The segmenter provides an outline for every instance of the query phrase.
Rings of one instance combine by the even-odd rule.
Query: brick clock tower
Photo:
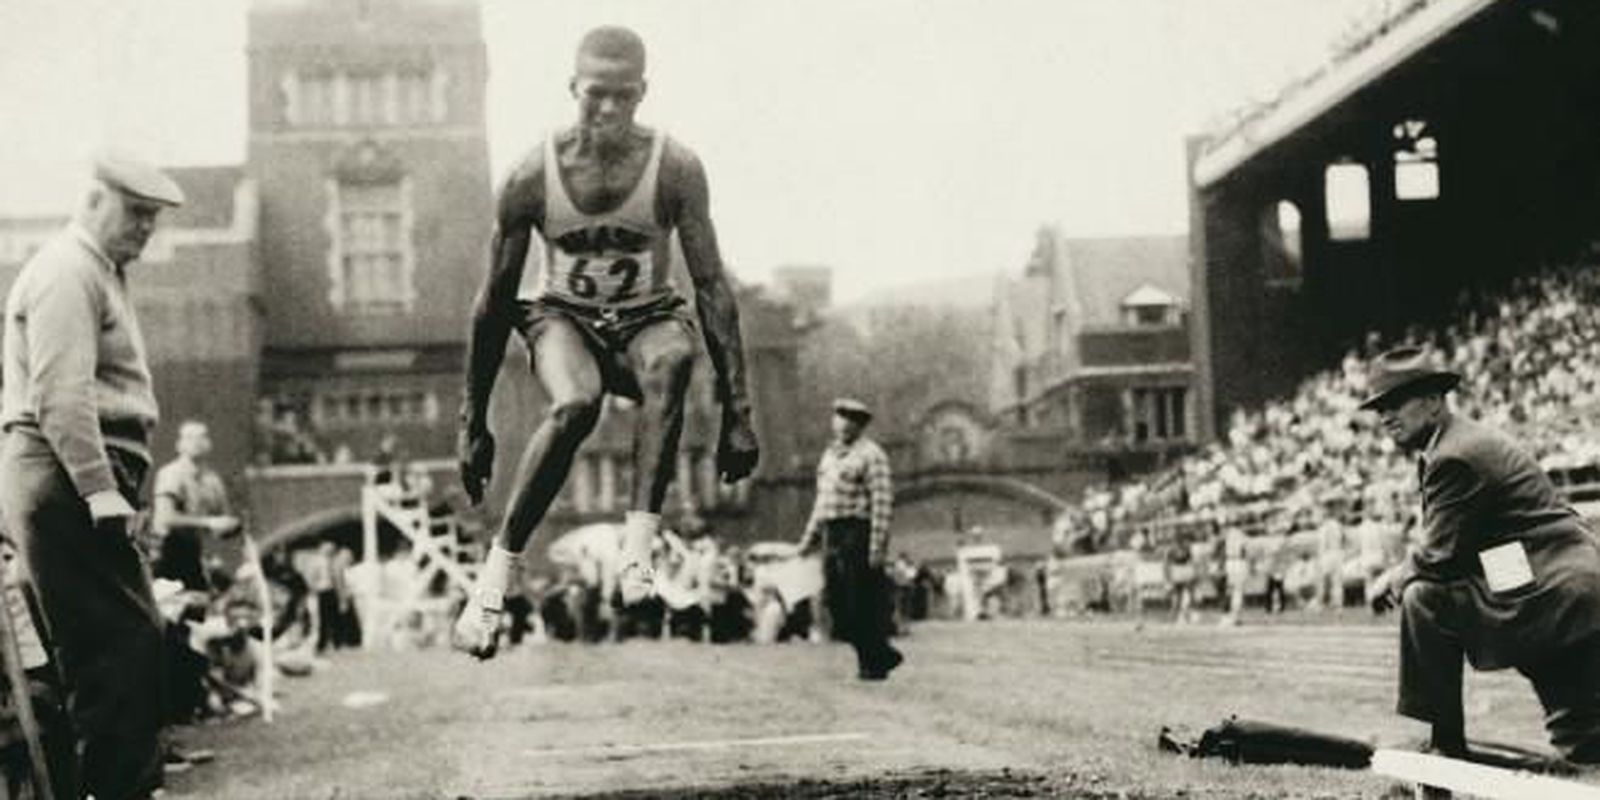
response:
[[[265,329],[258,417],[305,430],[327,458],[344,449],[357,460],[370,458],[384,434],[396,434],[409,458],[437,458],[451,453],[469,307],[485,261],[492,205],[485,127],[486,59],[479,10],[472,0],[254,0],[249,17],[249,174],[259,185],[261,292]]]

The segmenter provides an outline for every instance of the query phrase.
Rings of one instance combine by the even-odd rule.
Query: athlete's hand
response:
[[[717,469],[723,483],[731,484],[751,475],[759,460],[759,445],[750,420],[750,413],[748,407],[742,409],[724,410],[717,451]]]
[[[1369,604],[1373,614],[1382,614],[1394,609],[1399,603],[1395,585],[1395,575],[1393,570],[1389,570],[1373,578],[1369,584],[1370,599]]]
[[[495,452],[495,441],[491,433],[486,429],[474,431],[470,428],[463,428],[458,435],[457,451],[462,484],[474,507],[481,502],[486,488],[491,478]]]

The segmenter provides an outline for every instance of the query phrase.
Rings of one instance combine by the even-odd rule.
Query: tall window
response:
[[[410,222],[403,181],[370,184],[340,183],[337,189],[337,235],[333,257],[334,274],[332,299],[335,307],[361,314],[391,314],[409,312],[415,298],[413,279]]]
[[[1327,166],[1325,173],[1325,194],[1329,239],[1343,241],[1364,240],[1370,237],[1371,200],[1368,171],[1365,165],[1357,163],[1337,163]]]
[[[352,125],[367,126],[393,122],[385,113],[385,75],[380,72],[357,72],[348,75],[350,99],[350,108],[347,118]]]
[[[288,74],[283,80],[284,118],[291,126],[316,128],[430,124],[443,121],[446,116],[445,75],[425,66],[372,66],[346,69],[323,67],[305,69]]]
[[[390,387],[325,392],[317,395],[311,409],[313,421],[321,428],[345,428],[400,423],[427,424],[437,421],[439,414],[439,402],[434,392],[413,388],[394,388]]]
[[[1129,429],[1135,443],[1183,440],[1187,438],[1186,412],[1186,389],[1182,387],[1147,387],[1132,389],[1131,408],[1132,419]]]

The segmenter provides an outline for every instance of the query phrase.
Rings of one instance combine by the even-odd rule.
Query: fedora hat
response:
[[[1369,369],[1369,394],[1361,403],[1362,409],[1375,409],[1404,398],[1424,394],[1443,394],[1455,388],[1462,378],[1458,373],[1433,368],[1426,351],[1418,347],[1406,346],[1387,351],[1375,358]]]

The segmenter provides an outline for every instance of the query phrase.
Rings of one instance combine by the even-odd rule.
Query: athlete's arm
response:
[[[461,412],[463,425],[473,430],[487,430],[487,413],[490,396],[499,372],[516,311],[516,297],[533,234],[534,223],[542,214],[542,168],[531,158],[508,177],[499,194],[496,223],[491,242],[491,254],[487,272],[475,298],[471,317],[466,356],[468,368],[464,400]]]
[[[737,305],[726,275],[709,210],[709,189],[703,166],[690,150],[670,142],[666,152],[671,170],[669,214],[678,231],[687,268],[694,285],[697,307],[707,351],[715,373],[715,392],[723,411],[723,431],[719,449],[719,468],[725,481],[731,482],[749,475],[758,460],[758,447],[751,426],[751,409]]]
[[[462,428],[459,445],[461,473],[465,489],[474,503],[479,502],[491,474],[495,447],[488,426],[488,410],[490,397],[500,369],[516,311],[516,298],[535,225],[543,215],[542,171],[537,158],[529,158],[511,174],[500,192],[488,270],[474,302],[466,350],[467,374],[461,413]]]
[[[230,515],[201,515],[189,514],[179,511],[174,497],[169,494],[160,494],[153,498],[150,527],[153,533],[164,536],[177,527],[203,528],[213,533],[220,533],[232,530],[237,526],[237,518]]]

